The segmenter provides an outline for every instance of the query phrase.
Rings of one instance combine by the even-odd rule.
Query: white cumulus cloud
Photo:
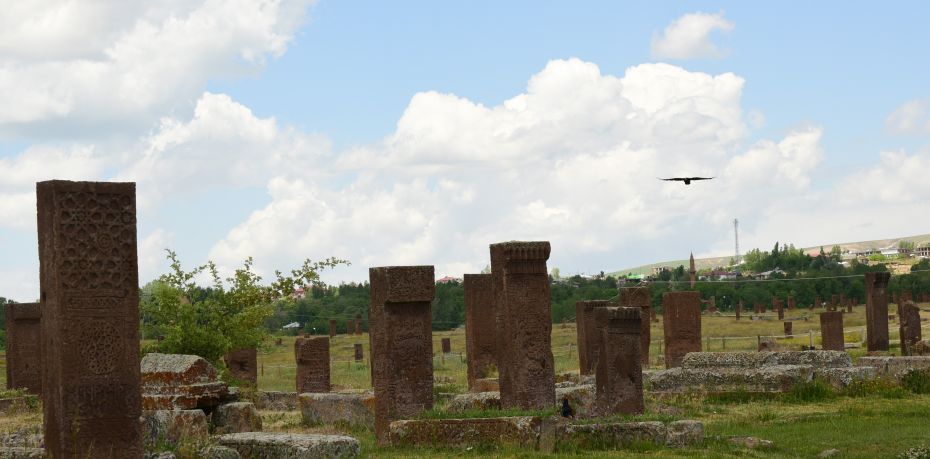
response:
[[[885,120],[885,126],[888,131],[895,134],[919,134],[930,133],[930,100],[911,100],[896,108]]]
[[[723,12],[712,14],[699,12],[686,14],[676,19],[664,29],[661,34],[654,34],[651,45],[652,58],[666,59],[722,58],[728,53],[719,47],[711,40],[711,34],[716,31],[729,32],[735,28],[734,23],[725,19]]]

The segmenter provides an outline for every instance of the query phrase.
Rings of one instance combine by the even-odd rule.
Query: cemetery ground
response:
[[[536,457],[814,457],[826,450],[839,449],[838,457],[895,457],[908,449],[930,444],[930,429],[926,429],[926,420],[930,415],[930,384],[929,380],[913,390],[876,381],[854,385],[850,389],[838,391],[816,381],[783,394],[763,396],[737,393],[719,397],[694,394],[657,397],[646,391],[646,414],[623,419],[671,421],[689,418],[703,422],[706,441],[700,445],[677,449],[644,444],[631,446],[619,451],[592,451],[567,445],[550,455],[517,447],[493,447],[419,449],[376,446],[373,430],[338,426],[308,426],[303,424],[299,411],[282,412],[262,411],[264,431],[347,434],[359,439],[364,457],[474,457],[479,456]],[[464,329],[433,333],[436,408],[420,417],[491,417],[505,415],[555,415],[555,408],[550,412],[489,411],[448,414],[443,412],[445,394],[467,392]],[[739,322],[731,315],[706,315],[702,317],[703,350],[720,351],[756,350],[758,336],[781,336],[784,328],[774,312],[767,312],[763,320],[753,320],[745,313]],[[370,389],[368,334],[358,335],[338,335],[331,340],[331,375],[333,390]],[[293,392],[295,388],[294,337],[284,336],[280,346],[271,345],[259,353],[259,390]],[[552,342],[557,374],[578,370],[575,325],[571,324],[553,324]],[[818,310],[785,311],[786,320],[794,320],[794,338],[777,340],[777,344],[796,349],[809,343],[808,330],[819,331]],[[42,410],[23,405],[0,415],[0,434],[27,429],[39,430]],[[864,335],[865,308],[859,304],[851,314],[844,314],[845,341],[858,344]],[[661,317],[652,324],[651,368],[662,368],[657,364],[662,336]],[[750,437],[772,441],[772,447],[759,446],[753,449],[730,441],[729,437]],[[353,360],[355,343],[363,344],[366,356],[361,363]],[[451,338],[452,353],[442,355],[441,338]],[[897,321],[889,323],[891,342],[897,339]],[[854,360],[866,354],[863,348],[848,349]],[[819,337],[815,332],[812,343],[819,348]],[[893,343],[891,352],[897,355],[900,351]],[[0,382],[5,373],[0,369]]]

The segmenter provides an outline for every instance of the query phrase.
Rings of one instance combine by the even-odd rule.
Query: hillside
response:
[[[930,234],[878,240],[840,243],[828,243],[804,248],[804,252],[819,251],[821,246],[828,251],[834,245],[840,246],[844,253],[862,251],[868,249],[878,249],[897,246],[900,241],[909,241],[919,245],[930,242]],[[651,274],[654,267],[664,266],[675,267],[682,265],[687,269],[688,265],[688,258],[666,261],[619,270],[609,273],[615,276],[629,274]],[[696,269],[701,270],[727,265],[733,255],[707,258],[695,258]]]

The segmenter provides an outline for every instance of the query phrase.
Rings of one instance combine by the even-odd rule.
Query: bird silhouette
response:
[[[667,181],[679,181],[684,182],[685,185],[690,185],[692,181],[709,180],[716,178],[714,177],[676,177],[672,178],[659,178],[660,180]]]

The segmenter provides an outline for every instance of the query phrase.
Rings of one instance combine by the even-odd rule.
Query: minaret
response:
[[[691,289],[694,289],[696,281],[696,271],[694,257],[693,258],[693,253],[691,253],[690,258],[690,269],[689,271],[690,275],[690,279]]]

